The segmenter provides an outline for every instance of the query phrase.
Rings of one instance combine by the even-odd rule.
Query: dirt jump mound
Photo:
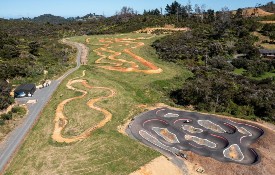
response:
[[[95,87],[88,84],[86,80],[82,79],[72,79],[66,84],[67,88],[74,91],[81,92],[82,94],[81,96],[70,98],[63,101],[58,105],[56,110],[54,124],[54,130],[52,135],[52,139],[57,142],[61,142],[70,143],[82,140],[90,136],[93,131],[104,126],[104,125],[112,119],[112,115],[110,112],[95,105],[95,103],[104,99],[113,97],[115,95],[115,91],[109,88],[103,87]],[[79,135],[68,138],[69,137],[63,137],[62,135],[62,131],[66,126],[68,123],[67,117],[64,114],[64,108],[66,104],[73,100],[84,98],[84,96],[86,96],[88,92],[84,90],[78,89],[72,86],[77,83],[80,83],[85,87],[89,89],[102,89],[110,92],[110,94],[109,95],[93,99],[90,99],[87,103],[87,104],[91,109],[96,110],[104,114],[105,118],[96,125],[89,128]],[[85,76],[85,70],[82,75]]]
[[[104,68],[104,69],[117,71],[124,72],[140,72],[148,74],[152,74],[161,73],[162,69],[159,68],[152,63],[139,56],[132,52],[132,50],[144,46],[144,42],[138,42],[135,40],[147,39],[145,38],[139,38],[135,39],[129,38],[120,39],[116,38],[114,39],[104,38],[106,39],[101,39],[98,41],[102,43],[102,47],[99,48],[94,50],[94,51],[100,58],[94,62],[97,64],[101,64],[101,65],[97,67]],[[118,52],[111,49],[112,48],[116,46],[118,46],[124,48],[121,52]],[[121,56],[127,56],[127,58],[133,59],[133,61],[125,60],[127,59],[117,58]],[[145,69],[139,68],[141,64]],[[105,55],[108,54],[109,56]]]

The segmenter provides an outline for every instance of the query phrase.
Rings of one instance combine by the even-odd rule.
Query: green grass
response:
[[[259,39],[259,41],[254,44],[259,45],[266,49],[275,50],[275,44],[263,43],[263,41],[270,41],[270,38],[267,36],[265,36],[258,32],[253,32],[253,35],[257,36]]]
[[[249,78],[257,80],[260,80],[268,78],[275,77],[275,73],[273,72],[265,72],[264,74],[258,77],[255,77],[249,76]],[[243,72],[244,74],[246,70],[242,68],[238,69],[235,69],[233,72],[238,75],[243,75]]]
[[[175,64],[162,61],[158,59],[154,49],[149,46],[158,37],[148,40],[142,40],[145,44],[145,46],[134,51],[138,55],[143,57],[163,69],[163,73],[149,75],[141,73],[124,73],[102,69],[97,67],[93,62],[99,57],[92,50],[98,48],[95,44],[99,44],[98,38],[115,37],[134,38],[142,36],[151,36],[146,34],[126,34],[124,35],[90,36],[91,42],[88,46],[90,47],[89,64],[82,67],[63,81],[42,113],[38,122],[34,127],[7,170],[5,174],[73,174],[114,175],[126,175],[136,170],[141,166],[160,155],[159,153],[122,134],[117,131],[117,127],[122,124],[127,120],[144,111],[136,106],[143,104],[152,105],[159,103],[173,104],[167,94],[171,88],[172,89],[182,86],[185,79],[191,76],[190,72]],[[86,76],[83,78],[87,79],[90,85],[111,88],[116,91],[116,95],[112,98],[107,99],[96,104],[102,108],[106,109],[113,114],[113,119],[102,128],[95,131],[91,136],[84,140],[73,144],[62,144],[54,142],[51,138],[52,130],[53,132],[55,110],[57,106],[61,101],[80,94],[67,89],[65,85],[69,79],[82,75],[82,70],[86,70]],[[102,119],[102,114],[88,108],[86,104],[87,100],[92,97],[96,97],[106,93],[101,90],[94,89],[83,99],[70,102],[64,109],[69,121],[68,126],[63,133],[67,136],[71,136],[82,131]],[[72,40],[85,43],[86,37],[73,37]],[[78,83],[74,87],[87,90]],[[70,131],[70,129],[76,129],[76,133]]]
[[[265,48],[265,49],[274,50],[275,50],[275,44],[262,43],[261,46]]]
[[[238,69],[236,69],[235,68],[234,73],[238,75],[242,75],[246,70],[242,68]]]
[[[275,73],[271,72],[267,72],[265,73],[259,77],[252,77],[253,79],[260,80],[268,78],[275,77]]]

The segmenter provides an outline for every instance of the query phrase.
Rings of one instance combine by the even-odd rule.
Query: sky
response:
[[[84,16],[89,13],[95,13],[101,15],[109,16],[114,15],[118,11],[124,6],[131,7],[141,13],[145,10],[159,8],[162,8],[164,12],[165,5],[170,4],[175,0],[95,0],[31,0],[0,0],[0,18],[12,18],[29,17],[33,17],[38,16],[44,14],[51,14],[59,16],[68,17]],[[200,5],[205,4],[207,9],[212,8],[210,9],[219,10],[225,6],[232,10],[247,7],[255,7],[256,4],[265,4],[272,0],[190,0],[192,5],[198,4]],[[187,4],[188,0],[176,0],[183,5]]]

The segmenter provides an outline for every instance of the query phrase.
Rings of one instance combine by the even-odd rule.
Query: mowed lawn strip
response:
[[[164,94],[170,89],[182,85],[185,79],[191,76],[190,72],[177,65],[159,60],[153,48],[150,47],[151,43],[158,37],[147,40],[139,40],[146,45],[142,47],[132,51],[164,70],[161,74],[125,73],[98,68],[94,63],[99,57],[92,51],[101,46],[97,46],[99,38],[114,37],[128,38],[147,37],[152,36],[145,34],[127,34],[122,35],[88,36],[92,40],[86,45],[90,48],[89,64],[82,67],[63,81],[51,100],[42,113],[37,125],[33,128],[26,140],[6,171],[6,174],[63,174],[124,175],[128,174],[136,170],[141,166],[160,155],[159,153],[122,134],[117,131],[117,127],[122,124],[128,119],[133,117],[143,111],[138,105],[144,104],[151,105],[158,103],[172,104],[171,100]],[[69,98],[81,95],[81,94],[67,89],[65,86],[69,79],[81,76],[83,70],[87,70],[84,78],[92,86],[106,87],[114,89],[117,92],[115,96],[96,103],[96,105],[109,111],[113,114],[112,120],[103,127],[93,132],[91,136],[79,142],[68,144],[56,143],[51,139],[54,123],[55,110],[58,104],[62,101]],[[69,123],[64,131],[65,136],[72,136],[86,129],[103,118],[103,115],[98,112],[89,108],[86,103],[90,98],[97,97],[106,93],[101,90],[92,89],[83,100],[69,102],[65,108],[65,113],[68,118]],[[87,36],[71,38],[74,41],[85,43]],[[81,84],[76,84],[77,88],[88,90],[81,86]]]

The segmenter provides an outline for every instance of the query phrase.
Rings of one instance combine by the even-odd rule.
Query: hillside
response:
[[[67,20],[63,17],[59,16],[55,16],[50,14],[45,14],[34,18],[33,19],[34,22],[44,23],[48,23],[55,24],[68,22],[68,20]]]
[[[265,5],[260,6],[260,8],[264,10],[265,11],[273,13],[275,13],[275,5],[272,0],[271,2],[269,2]]]
[[[264,10],[260,8],[247,8],[243,9],[243,16],[246,17],[261,17],[273,15],[275,13],[271,13]],[[231,13],[236,14],[237,11],[234,11]]]

